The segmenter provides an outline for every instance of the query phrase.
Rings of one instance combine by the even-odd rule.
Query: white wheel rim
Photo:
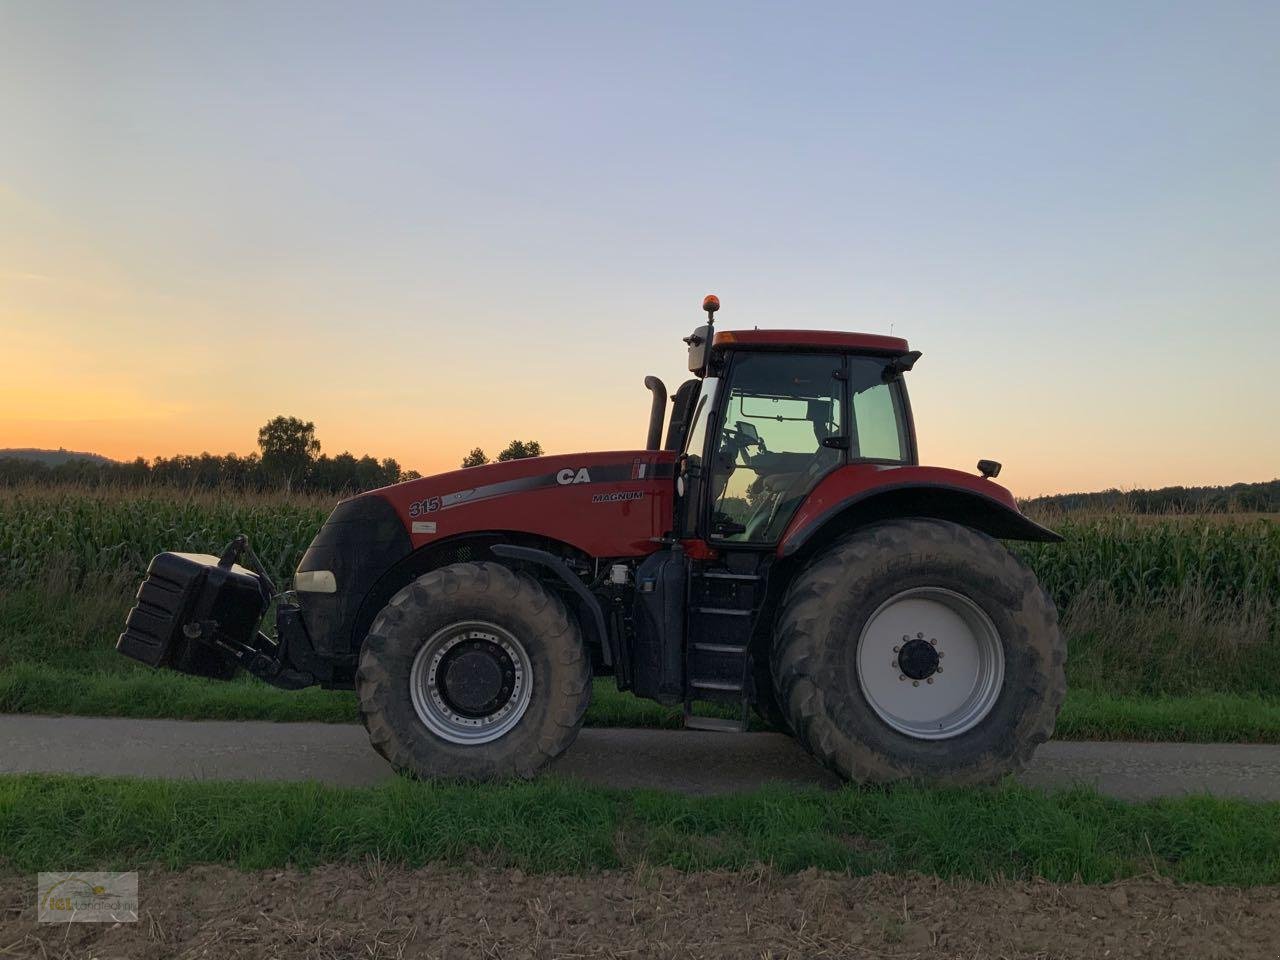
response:
[[[491,742],[503,736],[519,723],[530,703],[533,683],[532,666],[525,648],[509,630],[491,623],[479,621],[466,621],[450,625],[434,633],[415,655],[409,678],[410,696],[417,716],[432,733],[453,744],[478,745]],[[504,654],[510,665],[510,677],[506,680],[510,693],[481,715],[466,712],[450,702],[442,665],[446,665],[451,652],[465,644],[482,644]]]
[[[991,712],[1003,688],[1004,650],[997,630],[985,612],[966,596],[940,587],[919,587],[900,592],[882,603],[866,622],[857,645],[858,679],[865,699],[880,718],[895,731],[918,739],[937,740],[958,736],[973,728]]]

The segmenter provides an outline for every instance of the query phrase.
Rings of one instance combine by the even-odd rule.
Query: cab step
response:
[[[696,679],[691,679],[689,685],[693,688],[699,690],[704,690],[728,692],[741,692],[744,688],[742,683],[738,681],[724,680]]]
[[[748,727],[746,719],[738,720],[733,720],[721,718],[698,716],[686,713],[684,720],[684,728],[692,730],[729,733],[747,733]]]

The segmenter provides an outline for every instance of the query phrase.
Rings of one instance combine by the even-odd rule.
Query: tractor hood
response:
[[[631,450],[544,456],[483,465],[413,480],[364,495],[386,500],[404,525],[415,549],[438,540],[479,532],[525,533],[563,542],[594,556],[642,555],[655,549],[649,539],[662,534],[670,523],[675,454],[667,451]]]

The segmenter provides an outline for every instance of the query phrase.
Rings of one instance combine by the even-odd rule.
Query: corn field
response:
[[[1194,592],[1219,605],[1259,603],[1269,607],[1280,601],[1280,522],[1254,515],[1180,515],[1154,519],[1115,514],[1051,524],[1066,540],[1058,544],[1012,544],[1013,549],[1029,563],[1061,608],[1086,592],[1101,590],[1124,603],[1157,603]]]
[[[0,586],[18,586],[54,576],[70,577],[72,584],[87,577],[120,573],[140,578],[152,556],[163,550],[216,553],[236,534],[245,531],[273,577],[286,579],[333,505],[332,499],[156,490],[107,490],[64,486],[46,489],[31,487],[0,491]],[[1178,516],[1155,520],[1116,514],[1052,523],[1067,538],[1063,544],[1014,544],[1014,549],[1029,562],[1061,608],[1088,591],[1102,590],[1119,602],[1156,602],[1194,590],[1220,604],[1260,602],[1271,608],[1280,596],[1280,523],[1268,518]]]
[[[217,554],[239,532],[249,533],[255,551],[273,576],[288,577],[333,505],[332,499],[239,494],[233,497],[198,491],[183,493],[163,489],[150,491],[55,487],[47,489],[27,488],[0,492],[0,586],[26,584],[49,576],[83,578],[120,572],[140,578],[154,554],[167,550]]]

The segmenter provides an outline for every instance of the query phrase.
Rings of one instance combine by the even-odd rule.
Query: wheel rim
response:
[[[880,605],[865,624],[857,648],[858,679],[864,696],[877,715],[894,730],[916,738],[934,740],[959,736],[981,722],[994,707],[1003,686],[1004,652],[998,631],[986,613],[966,596],[940,587],[919,587],[900,592]]]
[[[522,643],[508,629],[482,621],[466,621],[447,626],[433,634],[416,653],[410,675],[410,694],[416,714],[432,733],[453,744],[482,745],[502,737],[520,721],[530,703],[533,679],[531,663]]]

